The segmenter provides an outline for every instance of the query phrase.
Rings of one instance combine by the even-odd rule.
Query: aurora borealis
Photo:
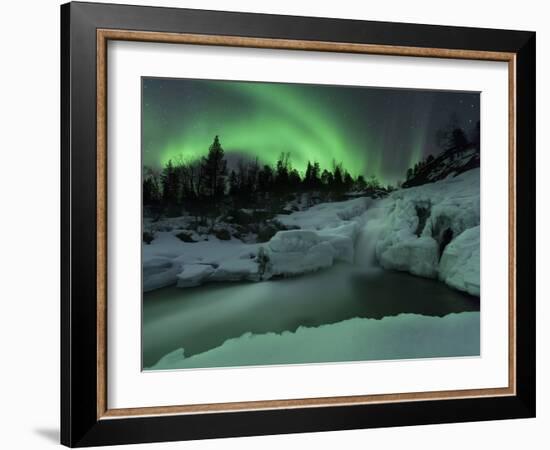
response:
[[[242,158],[258,158],[261,163],[274,164],[281,152],[290,152],[292,166],[303,172],[308,161],[318,161],[323,168],[332,168],[333,161],[340,163],[353,175],[375,175],[384,183],[393,183],[404,178],[407,168],[431,153],[437,155],[436,132],[447,125],[452,114],[458,118],[460,126],[468,132],[480,118],[479,93],[293,84],[159,78],[142,78],[142,141],[143,165],[159,168],[170,159],[181,158],[189,160],[205,155],[215,135],[219,135],[221,143],[230,162]]]

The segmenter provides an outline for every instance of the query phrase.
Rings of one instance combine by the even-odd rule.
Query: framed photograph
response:
[[[70,447],[535,417],[535,33],[531,32],[70,2],[61,7],[62,118],[61,442]]]

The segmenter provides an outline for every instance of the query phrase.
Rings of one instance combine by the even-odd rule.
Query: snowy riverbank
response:
[[[406,271],[419,276],[440,279],[453,288],[479,296],[479,169],[474,169],[455,177],[416,187],[396,191],[384,199],[358,198],[341,202],[319,204],[305,210],[277,216],[277,220],[288,228],[298,228],[277,232],[267,243],[246,243],[232,236],[229,240],[221,240],[211,233],[195,242],[185,242],[177,237],[187,218],[168,219],[172,225],[170,231],[156,231],[154,240],[149,245],[143,244],[143,289],[147,291],[176,284],[180,287],[189,287],[216,281],[260,281],[279,276],[294,276],[330,267],[337,261],[367,265],[378,264],[387,269]],[[162,228],[162,222],[156,226]]]
[[[237,338],[227,340],[220,346],[208,351],[188,357],[185,356],[185,349],[181,348],[165,355],[153,366],[146,369],[158,370],[276,364],[309,363],[339,361],[358,361],[479,355],[479,312],[466,312],[458,314],[450,314],[442,318],[411,314],[404,314],[394,317],[386,317],[380,320],[356,318],[317,327],[300,327],[294,332],[255,334],[247,333]]]

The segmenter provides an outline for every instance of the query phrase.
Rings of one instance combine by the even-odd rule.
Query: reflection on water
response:
[[[479,311],[479,299],[451,289],[442,283],[405,274],[374,269],[367,270],[345,264],[338,264],[330,269],[301,277],[276,280],[258,283],[228,283],[212,284],[190,289],[167,288],[143,294],[143,363],[145,367],[153,365],[164,355],[180,347],[185,348],[186,357],[220,346],[227,339],[238,337],[247,332],[258,333],[294,331],[300,326],[314,327],[356,317],[377,319],[402,313],[414,313],[433,316],[443,316],[452,312]]]

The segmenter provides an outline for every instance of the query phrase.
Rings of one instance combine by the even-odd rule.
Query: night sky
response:
[[[392,183],[405,178],[406,169],[429,154],[438,154],[436,131],[448,125],[453,114],[458,118],[460,126],[469,132],[479,119],[479,93],[293,84],[179,79],[143,78],[142,115],[142,140],[143,164],[158,169],[169,160],[180,156],[185,160],[192,160],[206,154],[215,135],[219,135],[221,143],[231,164],[241,158],[258,158],[260,162],[274,164],[281,152],[290,152],[292,166],[303,173],[308,161],[318,161],[322,168],[331,168],[333,160],[342,163],[344,168],[354,175],[375,175],[384,183]]]

